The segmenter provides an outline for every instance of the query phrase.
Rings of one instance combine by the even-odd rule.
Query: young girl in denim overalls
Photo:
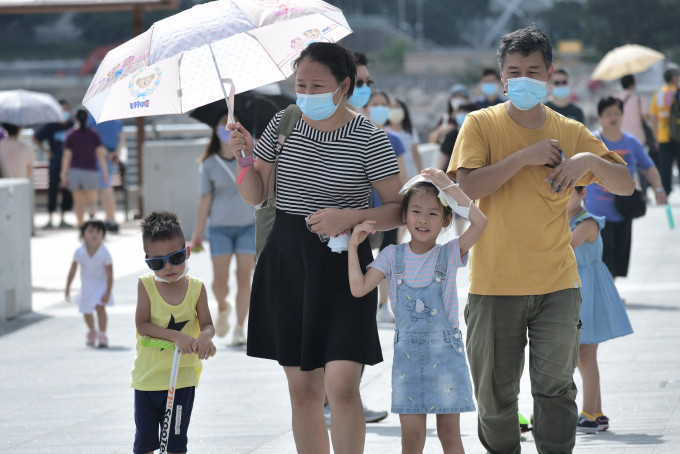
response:
[[[464,193],[441,170],[429,168],[408,182],[403,189],[402,217],[411,236],[411,242],[387,247],[369,267],[365,275],[361,272],[357,251],[358,246],[374,229],[374,221],[368,221],[354,227],[348,250],[350,287],[353,295],[359,297],[373,290],[383,279],[388,278],[390,297],[396,318],[392,380],[392,412],[399,414],[402,428],[402,453],[422,453],[426,436],[426,414],[437,414],[437,432],[445,454],[464,452],[460,434],[460,412],[474,411],[472,390],[462,337],[459,329],[456,284],[457,267],[466,265],[468,251],[483,233],[487,222],[486,218]],[[451,224],[452,208],[458,213],[469,217],[471,224],[461,236],[443,245],[435,244],[440,231]]]

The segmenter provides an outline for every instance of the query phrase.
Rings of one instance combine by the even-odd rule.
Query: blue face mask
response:
[[[296,103],[300,108],[303,114],[313,121],[320,121],[329,118],[336,110],[340,103],[334,105],[333,96],[339,89],[339,85],[335,92],[309,95],[308,94],[296,93],[297,97]]]
[[[389,115],[389,108],[386,106],[370,106],[369,109],[369,114],[370,120],[377,124],[381,126],[387,122]]]
[[[482,93],[486,96],[492,96],[497,94],[498,92],[498,84],[494,82],[489,82],[485,83],[482,83],[481,87]]]
[[[70,112],[66,111],[62,111],[62,118],[63,122],[67,122],[71,119],[71,115]]]
[[[556,86],[552,88],[552,93],[554,97],[561,99],[567,98],[570,92],[570,87],[568,86]]]
[[[226,130],[223,125],[218,125],[216,132],[216,134],[221,141],[228,144],[231,131],[230,130]]]
[[[546,83],[538,80],[526,77],[518,77],[516,78],[508,79],[507,90],[508,96],[513,105],[518,109],[523,111],[528,110],[536,106],[546,95]]]
[[[458,113],[456,116],[456,122],[460,128],[462,125],[467,115],[467,113]]]
[[[347,100],[351,105],[356,108],[363,108],[368,102],[370,98],[371,94],[371,88],[366,83],[359,88],[355,86],[352,96]]]

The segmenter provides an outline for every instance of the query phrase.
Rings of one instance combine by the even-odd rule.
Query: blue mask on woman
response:
[[[377,124],[381,126],[387,122],[389,115],[389,108],[386,106],[370,106],[369,109],[369,114],[370,120]]]
[[[568,86],[557,86],[553,88],[552,93],[555,98],[562,99],[567,98],[570,92],[570,87]]]
[[[228,144],[231,131],[226,129],[221,125],[217,127],[216,134],[221,141]]]
[[[530,109],[537,105],[546,95],[546,82],[526,77],[519,77],[508,79],[507,95],[514,106],[520,110],[525,111]]]
[[[356,108],[363,108],[368,102],[370,98],[371,94],[371,88],[366,83],[359,88],[355,86],[352,96],[347,100],[351,105]]]
[[[296,93],[297,97],[296,103],[300,108],[303,114],[313,121],[320,121],[329,118],[336,110],[340,103],[334,104],[333,99],[333,95],[339,90],[340,86],[333,92],[308,95],[309,94]]]

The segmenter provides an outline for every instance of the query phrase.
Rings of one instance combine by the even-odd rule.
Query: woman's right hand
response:
[[[244,151],[246,156],[251,156],[253,153],[253,140],[252,135],[238,122],[236,123],[231,123],[227,124],[227,127],[231,132],[229,139],[229,149],[237,159],[243,157],[240,150]]]

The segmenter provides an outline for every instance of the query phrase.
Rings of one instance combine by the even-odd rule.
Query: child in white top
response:
[[[484,231],[488,220],[458,186],[440,170],[429,168],[407,183],[401,191],[405,193],[402,205],[402,217],[411,236],[410,243],[390,246],[382,251],[364,275],[361,271],[357,251],[358,246],[374,229],[374,221],[368,221],[356,226],[351,237],[348,251],[350,290],[355,297],[360,297],[371,291],[386,277],[389,281],[390,295],[396,320],[392,382],[392,411],[399,414],[402,430],[402,453],[423,453],[426,432],[426,414],[431,413],[437,414],[437,431],[444,453],[464,453],[460,432],[460,412],[473,411],[472,391],[462,338],[458,325],[457,293],[455,284],[457,268],[466,264],[468,252]],[[452,207],[456,212],[468,214],[471,224],[461,236],[443,245],[437,245],[436,240],[442,229],[451,225]]]
[[[84,316],[85,322],[89,329],[86,338],[86,344],[93,347],[96,339],[98,343],[98,347],[108,347],[108,339],[106,335],[107,317],[105,306],[113,306],[112,288],[113,282],[113,273],[112,258],[108,250],[103,243],[106,231],[104,223],[98,220],[89,220],[82,225],[81,230],[82,245],[75,251],[73,261],[68,275],[65,292],[65,299],[70,302],[70,288],[79,264],[81,268],[81,292],[77,299],[79,310]],[[95,328],[93,311],[97,313],[99,333]]]

